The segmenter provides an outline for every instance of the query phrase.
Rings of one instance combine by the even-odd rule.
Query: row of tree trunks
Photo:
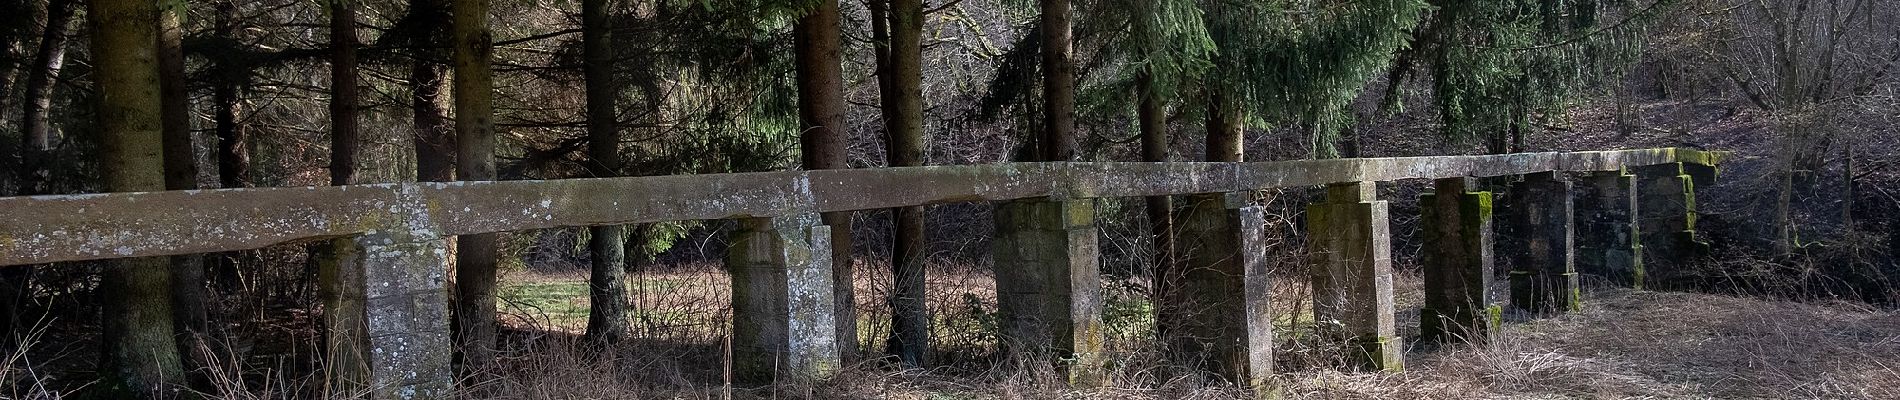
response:
[[[622,166],[617,125],[616,104],[619,88],[613,73],[612,37],[611,19],[607,11],[607,0],[583,0],[581,4],[583,53],[587,130],[593,175],[597,177],[619,176]],[[599,226],[590,228],[589,248],[591,252],[590,292],[590,306],[586,337],[590,342],[602,344],[618,343],[625,339],[629,331],[627,311],[626,260],[627,226]]]
[[[489,0],[454,0],[452,8],[454,92],[456,111],[457,173],[462,181],[484,181],[497,179],[494,159],[495,129],[493,118],[492,36],[488,27]],[[499,233],[457,236],[456,271],[456,346],[464,373],[485,371],[492,363],[495,337],[497,241]]]
[[[888,164],[894,167],[925,166],[923,112],[923,94],[921,90],[922,34],[924,13],[922,0],[892,0],[890,10],[890,40],[887,68],[880,73],[889,76],[889,85],[882,94],[888,138]],[[893,310],[893,332],[888,341],[886,351],[906,367],[916,368],[924,366],[929,340],[929,319],[926,306],[925,209],[921,206],[892,208],[894,223],[892,259],[894,283],[890,303]]]
[[[160,76],[156,42],[159,11],[157,2],[137,0],[91,0],[88,13],[104,149],[103,170],[108,191],[155,191],[165,189]],[[101,278],[99,291],[114,294],[102,297],[102,389],[119,393],[121,397],[160,397],[182,383],[183,371],[173,333],[171,298],[171,270],[165,257],[111,260]]]
[[[842,54],[839,3],[835,0],[823,0],[816,3],[810,12],[793,24],[799,113],[802,132],[800,138],[802,166],[806,169],[846,169],[848,156],[846,144],[845,116],[847,105],[843,98]],[[854,280],[851,232],[852,212],[832,212],[821,215],[824,224],[830,226],[832,250],[834,289],[834,307],[840,355],[846,360],[857,360],[859,351],[856,330],[855,297],[850,289]]]

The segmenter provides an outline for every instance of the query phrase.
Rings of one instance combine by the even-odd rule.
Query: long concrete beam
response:
[[[1628,167],[1679,162],[1716,165],[1723,153],[1667,148],[1622,151],[1221,163],[1026,163],[529,181],[414,183],[340,186],[232,189],[15,197],[0,198],[0,266],[54,262],[243,250],[283,243],[401,229],[452,235],[558,227],[749,217],[773,217],[797,213],[873,209],[952,202],[1004,200],[1035,197],[1090,198],[1206,193],[1351,182],[1510,175],[1549,171],[1613,171]]]

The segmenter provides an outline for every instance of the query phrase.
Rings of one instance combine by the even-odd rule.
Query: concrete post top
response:
[[[1326,185],[1327,201],[1333,203],[1353,203],[1373,201],[1377,201],[1376,188],[1376,182],[1349,182],[1330,184]]]

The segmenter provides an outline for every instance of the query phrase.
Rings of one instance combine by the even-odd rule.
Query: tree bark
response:
[[[1074,54],[1071,33],[1070,0],[1040,0],[1041,17],[1039,31],[1043,48],[1041,54],[1043,87],[1044,125],[1040,144],[1040,161],[1071,161],[1076,157],[1075,114],[1075,95]]]
[[[798,103],[802,131],[800,139],[802,164],[805,169],[838,169],[847,167],[847,156],[845,122],[846,103],[843,98],[843,87],[839,5],[836,0],[820,0],[810,13],[799,19],[794,25],[796,75],[799,83]],[[855,329],[856,313],[853,289],[854,275],[851,234],[852,212],[833,212],[822,214],[823,222],[831,227],[835,320],[841,331],[849,324],[851,333],[837,338],[841,354],[857,354],[859,346]]]
[[[493,85],[491,64],[492,38],[488,25],[489,0],[454,0],[452,7],[454,93],[456,109],[457,173],[462,181],[496,180],[494,157],[495,131],[493,119]],[[464,374],[485,370],[492,364],[495,341],[497,233],[457,236],[456,287],[456,336]]]
[[[888,163],[892,167],[925,166],[921,59],[922,55],[921,42],[924,12],[922,0],[892,0],[889,26],[891,41],[887,74],[891,77],[889,91],[885,92],[887,132],[889,136]],[[893,274],[894,282],[891,304],[894,311],[893,331],[886,350],[907,367],[917,368],[924,365],[929,343],[929,324],[926,296],[925,208],[920,206],[894,208]]]
[[[415,30],[409,44],[414,50],[410,73],[412,122],[415,130],[414,143],[416,162],[416,180],[427,182],[443,182],[455,180],[455,152],[457,148],[455,137],[449,123],[449,105],[444,95],[449,82],[440,49],[445,45],[439,41],[449,24],[447,0],[410,0],[407,19],[415,21]]]
[[[107,191],[155,191],[165,189],[162,141],[161,92],[156,46],[158,9],[157,2],[138,0],[93,0],[89,2],[90,33],[104,151],[102,165]],[[182,369],[174,337],[170,293],[172,273],[164,257],[111,260],[105,269],[97,291],[111,295],[102,296],[102,387],[125,396],[161,397],[182,383]]]
[[[228,58],[213,60],[215,72],[213,80],[214,129],[217,140],[217,160],[221,188],[247,188],[253,186],[247,130],[240,121],[243,106],[242,90],[249,82],[249,66],[241,65],[244,61]],[[222,293],[233,293],[242,287],[241,265],[248,259],[248,251],[223,252],[214,258],[215,284]],[[238,25],[241,17],[237,14],[235,0],[216,2],[217,16],[215,35],[221,38],[235,38],[239,31]]]
[[[616,106],[619,87],[614,77],[610,19],[607,10],[607,0],[583,0],[581,4],[583,47],[583,70],[586,93],[588,148],[595,177],[620,176],[621,163]],[[611,344],[624,340],[628,334],[626,271],[626,226],[598,226],[590,228],[589,248],[591,252],[590,305],[586,337],[592,343]]]
[[[354,25],[356,21],[355,0],[329,0],[330,9],[331,71],[331,100],[329,106],[332,133],[330,147],[330,185],[348,185],[354,183],[357,169],[356,162],[360,139],[359,126],[359,100],[357,47],[358,40]]]
[[[1206,162],[1244,162],[1244,115],[1237,100],[1218,88],[1213,88],[1210,96],[1207,127]]]
[[[1157,92],[1155,77],[1150,73],[1143,73],[1138,79],[1138,98],[1137,116],[1142,148],[1142,162],[1169,162],[1170,139],[1167,131],[1165,102]],[[1152,294],[1155,304],[1163,304],[1163,300],[1169,298],[1164,291],[1168,289],[1162,278],[1172,275],[1178,269],[1175,256],[1175,235],[1172,200],[1170,196],[1150,196],[1145,198],[1147,216],[1150,222],[1155,251],[1154,269],[1150,271],[1154,290]]]
[[[165,190],[199,190],[198,173],[190,120],[190,99],[188,93],[180,22],[186,10],[184,3],[165,2],[158,18],[159,34],[157,42],[162,103],[161,118]],[[171,287],[172,311],[182,364],[191,373],[190,380],[194,389],[209,392],[216,390],[204,376],[196,372],[201,368],[216,365],[211,348],[209,313],[205,282],[205,257],[201,254],[170,256],[173,279]]]
[[[47,24],[32,62],[32,68],[28,73],[21,125],[23,137],[20,194],[25,195],[52,194],[51,179],[51,169],[53,145],[53,134],[50,122],[50,114],[53,91],[58,75],[63,68],[66,50],[75,21],[77,1],[69,0],[54,0],[49,4]]]
[[[52,133],[48,120],[55,80],[64,63],[64,55],[74,23],[77,2],[69,0],[53,0],[48,5],[46,24],[27,73],[21,128],[23,139],[19,169],[19,195],[51,194]],[[33,273],[37,266],[20,266],[11,268],[0,268],[0,344],[16,344],[27,328],[24,308],[30,300],[30,290]]]

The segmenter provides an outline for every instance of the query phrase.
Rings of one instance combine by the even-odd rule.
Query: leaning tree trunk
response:
[[[924,13],[922,0],[892,0],[889,25],[891,41],[887,74],[891,77],[888,91],[884,93],[887,129],[889,136],[888,163],[894,167],[921,166],[925,164],[921,59],[922,55],[921,37]],[[929,340],[929,320],[926,307],[925,210],[923,206],[894,207],[893,276],[895,281],[891,302],[894,311],[893,332],[886,349],[907,367],[923,367]]]
[[[820,0],[811,12],[797,21],[794,26],[796,75],[798,79],[798,102],[802,133],[800,139],[802,165],[807,169],[833,169],[846,168],[847,156],[845,122],[846,104],[843,97],[843,85],[839,6],[836,0]],[[832,212],[822,214],[823,222],[831,228],[832,238],[835,319],[840,325],[849,322],[855,327],[856,313],[853,294],[849,291],[854,279],[851,237],[852,212]],[[848,335],[837,337],[841,354],[858,354],[857,336],[854,327]]]
[[[165,189],[162,147],[161,94],[158,60],[156,53],[158,2],[143,0],[93,0],[89,2],[90,33],[104,155],[101,165],[108,191],[155,191]],[[102,340],[101,382],[107,390],[144,397],[161,397],[182,383],[182,368],[173,334],[170,295],[171,272],[163,256],[114,260],[105,268],[98,291],[110,295],[102,296]]]
[[[19,169],[19,195],[51,194],[52,132],[48,120],[55,80],[64,63],[64,55],[75,20],[76,0],[53,0],[49,5],[46,26],[31,62],[28,66],[21,124],[23,139]],[[23,310],[30,297],[31,282],[35,266],[17,266],[9,268],[0,268],[0,344],[14,344],[27,329]]]
[[[489,0],[454,0],[452,7],[454,93],[456,109],[457,173],[461,180],[479,181],[496,179],[494,158],[495,134],[492,105],[493,85],[491,64],[492,45],[488,22]],[[455,335],[464,373],[484,370],[492,364],[495,341],[497,233],[458,236],[457,241]]]
[[[586,92],[587,128],[589,151],[595,177],[619,176],[621,165],[616,107],[619,87],[614,77],[610,19],[607,10],[607,0],[582,0],[583,72]],[[591,252],[590,305],[586,337],[592,343],[611,344],[624,340],[628,334],[626,271],[626,226],[615,225],[590,227],[589,247]]]
[[[159,18],[159,35],[157,43],[161,83],[162,109],[162,139],[165,188],[169,190],[200,190],[197,178],[198,172],[190,120],[190,98],[186,85],[186,75],[180,22],[186,10],[182,2],[166,2]],[[171,298],[179,352],[187,371],[193,371],[190,381],[194,389],[210,392],[215,390],[206,377],[196,372],[202,368],[215,365],[210,328],[207,292],[205,282],[205,257],[201,254],[170,256],[173,275]]]
[[[1074,54],[1071,36],[1070,0],[1040,0],[1040,32],[1043,49],[1041,53],[1044,116],[1042,137],[1038,145],[1040,161],[1072,161],[1075,157],[1077,139],[1075,135],[1075,93]]]

